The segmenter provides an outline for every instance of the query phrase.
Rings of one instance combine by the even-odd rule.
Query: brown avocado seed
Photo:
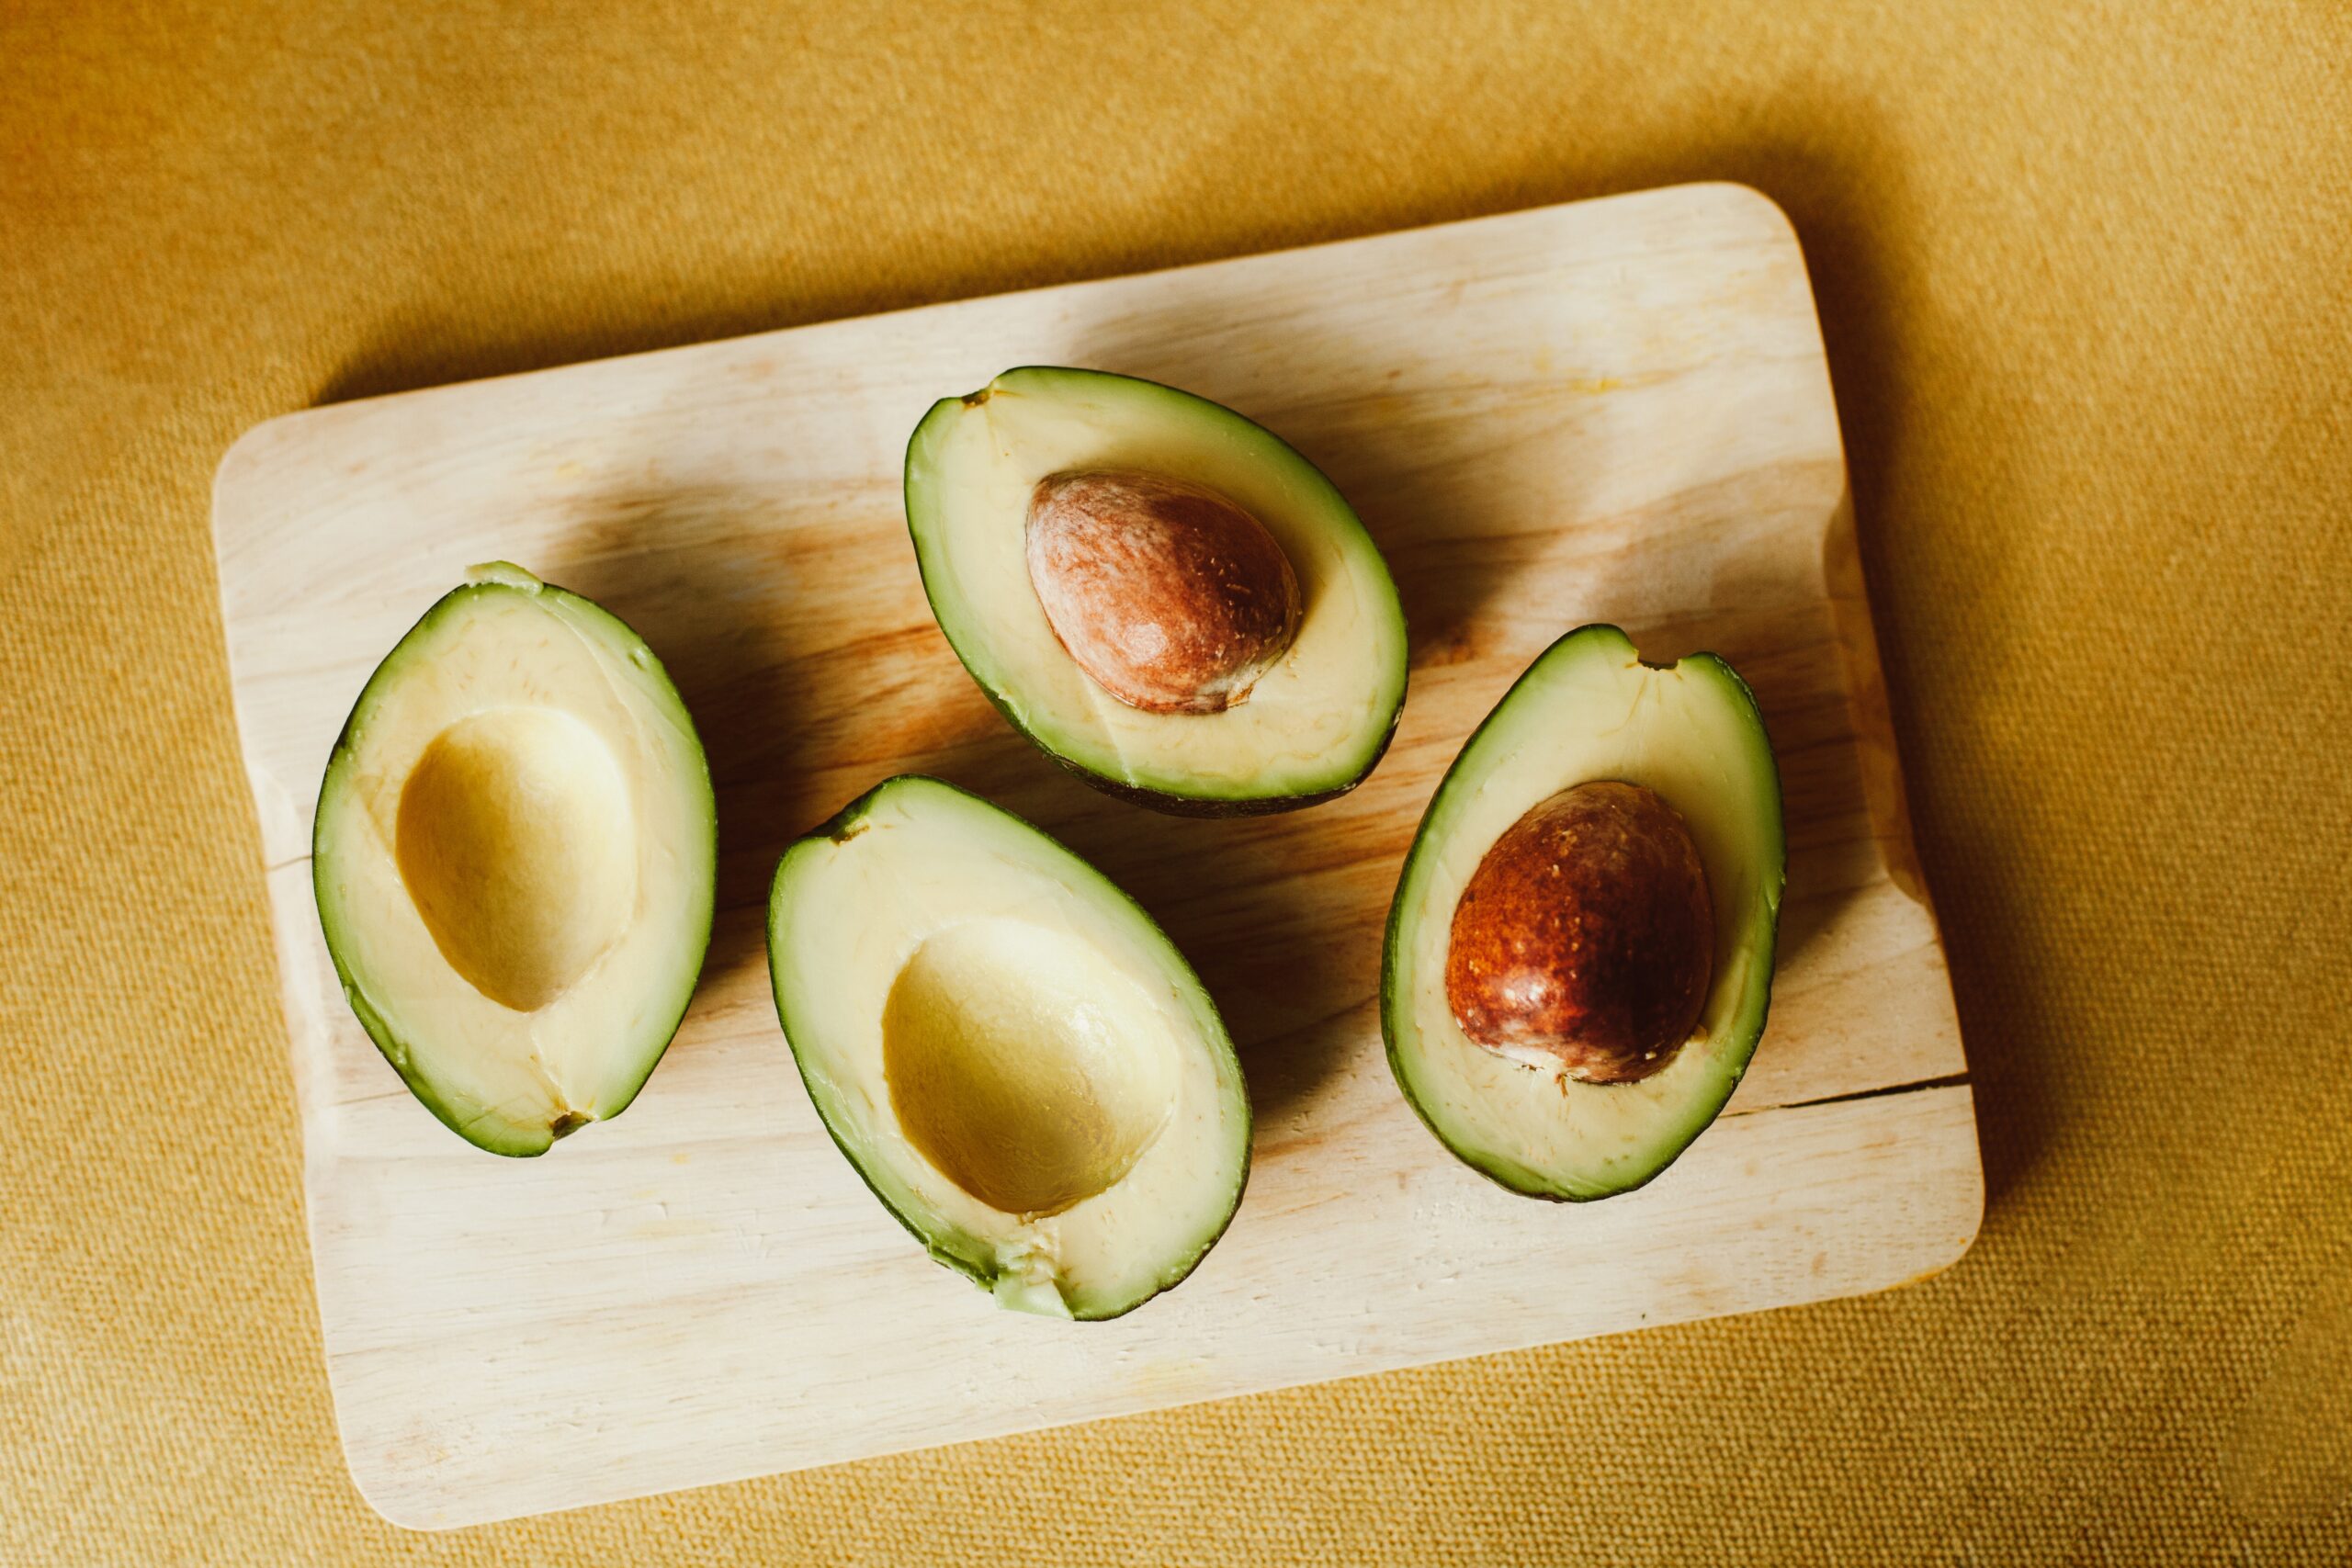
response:
[[[1713,977],[1713,921],[1704,867],[1683,818],[1656,793],[1638,784],[1597,781],[1559,792],[1529,810],[1493,844],[1471,877],[1453,913],[1445,972],[1448,1004],[1470,1040],[1512,1055],[1548,1055],[1570,1077],[1596,1083],[1634,1082],[1664,1068],[1696,1026]]]
[[[1201,486],[1136,471],[1060,472],[1039,481],[1032,495],[1025,525],[1026,568],[1046,617],[1063,648],[1093,681],[1119,701],[1150,713],[1213,714],[1245,701],[1254,684],[1284,656],[1297,633],[1301,595],[1292,565],[1262,523],[1225,496]]]

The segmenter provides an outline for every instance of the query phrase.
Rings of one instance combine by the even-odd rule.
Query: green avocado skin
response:
[[[1393,741],[1407,694],[1402,682],[1384,731],[1360,767],[1351,775],[1319,790],[1285,795],[1195,794],[1161,790],[1103,774],[1062,754],[1034,725],[1023,720],[1007,696],[982,675],[963,646],[951,635],[950,647],[975,682],[1010,727],[1061,769],[1113,797],[1165,815],[1208,819],[1272,815],[1324,804],[1350,793],[1374,771]],[[1147,386],[1210,409],[1261,434],[1338,495],[1337,490],[1306,457],[1274,433],[1238,413],[1188,392],[1141,378],[1053,366],[1024,366],[1005,371],[992,381],[989,391],[1004,383],[1064,377],[1097,378]],[[925,426],[948,411],[983,400],[987,391],[939,399],[910,435],[901,471],[905,510],[927,601],[937,618],[939,591],[925,562],[922,543],[917,462]],[[1386,581],[1387,599],[1399,621],[1403,618],[1392,581]],[[1350,511],[1347,521],[1359,530],[1362,525]]]
[[[781,934],[776,913],[791,849],[817,840],[843,841],[856,834],[868,813],[889,792],[910,785],[954,791],[1016,820],[1056,845],[1059,842],[1023,818],[948,781],[924,774],[899,774],[874,785],[788,846],[778,865],[772,889],[767,933],[773,1002],[797,1071],[830,1139],[870,1193],[934,1261],[966,1277],[982,1290],[993,1293],[1002,1275],[989,1249],[975,1238],[945,1226],[938,1235],[928,1231],[885,1193],[867,1170],[865,1163],[824,1112],[824,1102],[792,1031],[789,1004],[777,955]],[[1124,1301],[1070,1305],[1072,1321],[1099,1322],[1118,1319],[1184,1280],[1228,1230],[1246,1192],[1254,1149],[1254,1109],[1245,1093],[1238,1106],[1243,1121],[1242,1162],[1231,1201],[1222,1219],[1192,1251],[1171,1258],[1150,1291]],[[1098,873],[1103,886],[1134,907],[1173,953],[1182,953],[1139,905]]]
[[[322,932],[343,994],[358,1022],[417,1100],[448,1129],[479,1149],[506,1157],[535,1157],[585,1122],[576,1121],[524,1126],[452,1106],[416,1064],[411,1044],[391,1028],[346,965],[337,932],[322,913],[330,906],[324,881],[329,858],[321,852],[331,803],[342,777],[357,761],[357,741],[373,701],[402,674],[402,651],[435,628],[441,621],[485,595],[529,592],[499,581],[462,584],[435,602],[379,664],[359,694],[330,753],[314,814],[311,861],[314,905],[322,913]],[[606,626],[616,639],[642,651],[641,671],[674,710],[674,717],[689,735],[695,735],[692,720],[664,667],[628,625],[589,599],[550,584],[540,584],[536,592],[555,598],[574,614]],[[648,1053],[643,1070],[605,1120],[626,1111],[659,1064],[682,1022],[707,955],[714,916],[710,900],[704,900],[701,931],[680,993],[659,1030],[660,1045]],[[717,821],[707,757],[695,736],[703,766],[698,780],[709,829],[712,861],[716,863]]]
[[[1746,1043],[1737,1064],[1710,1104],[1696,1107],[1686,1134],[1661,1145],[1650,1164],[1629,1179],[1598,1190],[1566,1186],[1512,1161],[1495,1160],[1457,1142],[1414,1094],[1402,1058],[1406,1005],[1397,973],[1408,911],[1406,891],[1433,817],[1480,737],[1501,718],[1547,663],[1590,639],[1611,638],[1633,650],[1632,639],[1617,626],[1592,622],[1563,635],[1535,659],[1465,741],[1431,797],[1409,849],[1384,930],[1380,1015],[1385,1055],[1403,1098],[1425,1127],[1464,1165],[1512,1193],[1555,1202],[1587,1203],[1640,1190],[1660,1176],[1716,1119],[1743,1077],[1770,1016],[1770,980],[1750,1015],[1742,1020]],[[1776,761],[1752,688],[1725,660],[1709,651],[1686,656],[1675,665],[1702,667],[1715,672],[1738,699],[1752,740],[1767,765],[1774,817],[1780,817],[1781,790]],[[1758,961],[1769,976],[1776,958],[1778,902],[1785,881],[1785,836],[1774,846],[1768,880],[1774,914],[1763,924],[1757,950]]]

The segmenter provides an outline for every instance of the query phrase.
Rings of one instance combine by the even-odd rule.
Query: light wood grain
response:
[[[1934,1271],[1973,1239],[1983,1194],[1969,1093],[1941,948],[1917,878],[1859,570],[1835,412],[1800,250],[1777,209],[1739,186],[1679,188],[1257,258],[854,321],[301,413],[258,427],[223,462],[214,514],[238,711],[258,805],[302,1115],[315,1274],[340,1430],[361,1490],[399,1523],[453,1525],[1524,1345],[1873,1290]],[[1183,1288],[1114,1324],[1076,1326],[1011,1315],[923,1258],[831,1146],[796,1079],[766,994],[758,905],[784,843],[880,776],[934,771],[1029,816],[1094,859],[1155,912],[1201,968],[1240,1040],[1261,1119],[1253,1180],[1234,1230]],[[682,1034],[634,1109],[529,1163],[464,1146],[414,1104],[345,1009],[318,935],[305,856],[316,780],[371,665],[470,562],[513,558],[623,615],[667,661],[705,733],[719,792],[721,914],[707,971]],[[1374,1010],[1381,921],[1415,822],[1460,742],[1531,658],[1563,629],[1596,618],[1624,624],[1652,658],[1715,648],[1755,685],[1779,750],[1790,821],[1790,887],[1770,1029],[1726,1117],[1650,1189],[1599,1206],[1554,1207],[1503,1194],[1445,1155],[1401,1103],[1383,1062]],[[1111,367],[1190,388],[1270,423],[1333,475],[1388,554],[1413,627],[1413,685],[1396,745],[1371,781],[1339,803],[1275,819],[1193,823],[1142,815],[1064,778],[1005,729],[954,660],[923,604],[897,494],[902,443],[927,403],[1023,362]]]

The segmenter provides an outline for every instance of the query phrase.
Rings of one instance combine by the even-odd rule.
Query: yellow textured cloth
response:
[[[2027,0],[1197,6],[352,5],[0,1],[0,1562],[1903,1562],[2332,1563],[2352,1560],[2352,12],[2340,2],[2097,6]],[[433,1538],[393,1530],[355,1495],[336,1447],[308,1273],[295,1118],[254,825],[231,715],[207,521],[211,469],[248,424],[322,400],[1707,176],[1754,183],[1790,209],[1815,268],[1923,856],[1945,920],[1981,1113],[1990,1209],[1975,1251],[1935,1281],[1890,1295],[1396,1374]]]

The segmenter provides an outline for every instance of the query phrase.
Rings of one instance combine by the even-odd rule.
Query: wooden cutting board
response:
[[[1973,1111],[1943,953],[1917,873],[1860,573],[1832,394],[1799,244],[1779,209],[1742,186],[1679,187],[1242,260],[912,310],[301,412],[258,426],[223,461],[214,502],[219,567],[242,735],[258,804],[303,1128],[308,1206],[325,1350],[342,1438],[360,1490],[399,1524],[452,1526],[1549,1341],[1872,1291],[1940,1269],[1973,1240],[1983,1198]],[[799,1086],[768,998],[759,910],[783,845],[880,777],[935,772],[1028,816],[1093,859],[1151,909],[1200,968],[1239,1040],[1259,1115],[1254,1173],[1236,1224],[1188,1283],[1121,1321],[1077,1325],[1012,1314],[924,1257],[835,1152]],[[315,786],[341,722],[374,663],[469,564],[498,557],[595,598],[637,627],[671,668],[709,747],[722,840],[718,928],[696,1001],[666,1059],[631,1111],[521,1163],[470,1149],[414,1103],[345,1007],[320,937],[306,863]],[[1587,620],[1623,623],[1653,659],[1717,649],[1754,683],[1780,755],[1790,830],[1789,884],[1770,1028],[1729,1111],[1664,1178],[1629,1197],[1576,1208],[1511,1197],[1452,1159],[1412,1117],[1385,1068],[1374,1012],[1382,919],[1414,826],[1455,750],[1534,653]],[[1271,424],[1326,469],[1353,502],[1393,566],[1413,630],[1412,687],[1396,744],[1369,783],[1335,804],[1271,819],[1198,823],[1146,815],[1069,781],[1006,728],[956,663],[925,607],[899,504],[902,444],[929,402],[1028,362],[1108,367],[1190,388]]]

